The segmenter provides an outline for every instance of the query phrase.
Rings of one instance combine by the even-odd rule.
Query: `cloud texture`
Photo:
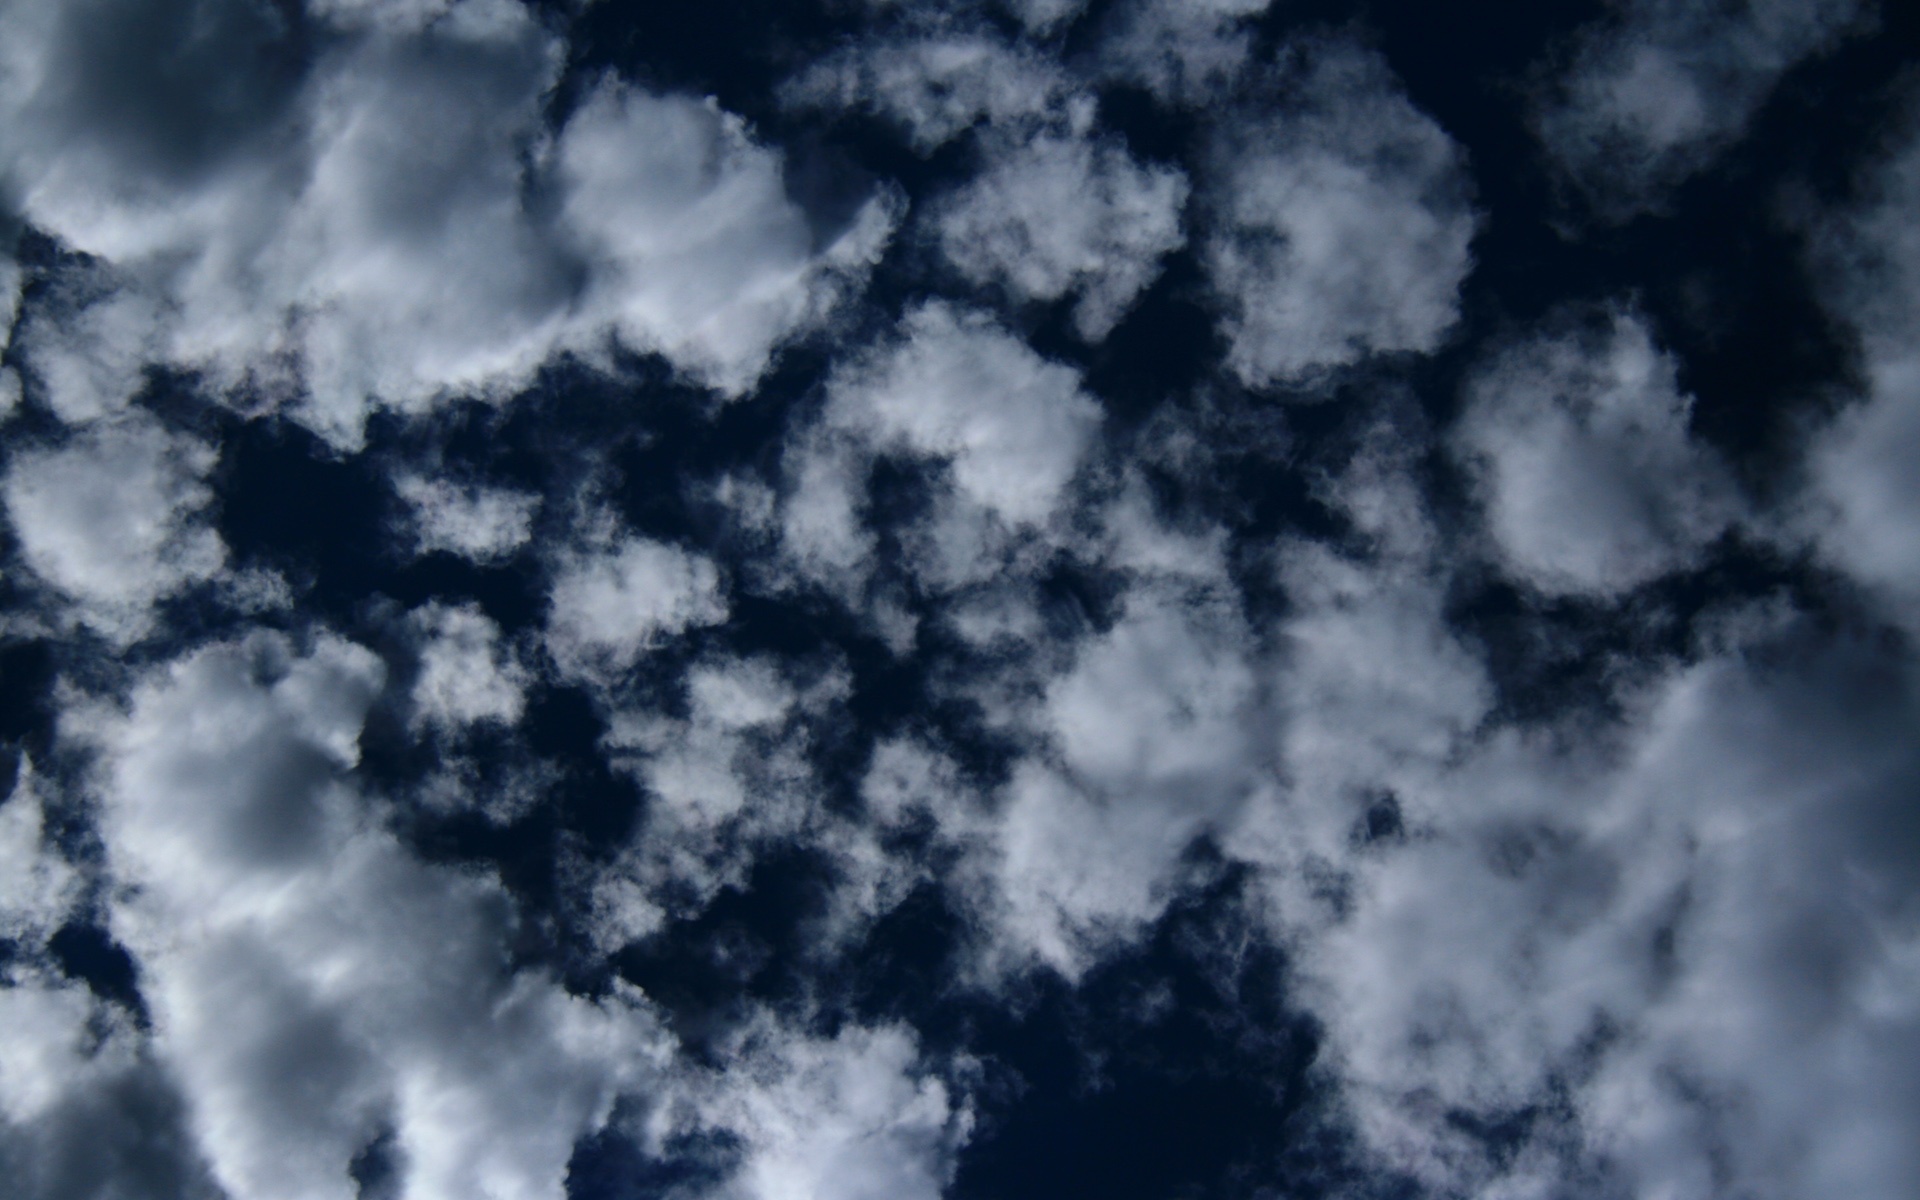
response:
[[[677,10],[494,0],[19,0],[0,20],[0,1175],[29,1200],[924,1200],[1067,1195],[1905,1200],[1920,1186],[1920,305],[1920,121],[1899,16],[1833,0],[1621,3],[1589,24],[1553,13],[1451,38],[1400,8],[1312,14],[1250,0],[906,0]]]

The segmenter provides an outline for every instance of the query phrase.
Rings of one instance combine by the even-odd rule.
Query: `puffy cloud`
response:
[[[1105,73],[1142,84],[1166,101],[1197,105],[1212,99],[1239,80],[1251,62],[1254,44],[1250,21],[1265,12],[1272,0],[1130,0],[1114,7],[1097,53],[1100,67]]]
[[[1434,350],[1458,319],[1458,290],[1472,263],[1469,248],[1476,226],[1460,151],[1440,127],[1409,104],[1380,58],[1346,44],[1320,43],[1295,47],[1278,111],[1249,112],[1220,131],[1207,192],[1215,226],[1202,247],[1206,269],[1223,306],[1229,368],[1248,386],[1297,385],[1380,352]]]
[[[1041,118],[1057,110],[1074,89],[1061,68],[1030,51],[1010,46],[985,34],[937,28],[858,43],[814,64],[788,81],[782,99],[792,108],[874,112],[902,125],[913,147],[927,154],[981,122],[1007,123]]]
[[[538,365],[564,350],[603,362],[610,340],[665,357],[694,380],[732,394],[752,385],[781,341],[815,321],[876,255],[892,221],[891,201],[879,197],[816,248],[806,215],[784,195],[779,156],[754,144],[738,121],[695,99],[651,96],[611,80],[592,91],[555,136],[544,128],[545,106],[561,65],[562,45],[515,0],[474,0],[403,8],[332,5],[299,30],[276,8],[246,0],[199,0],[185,7],[148,0],[92,0],[80,6],[37,2],[10,7],[0,26],[9,54],[9,85],[0,91],[0,168],[29,222],[110,265],[129,291],[74,310],[27,317],[26,354],[62,412],[110,406],[150,359],[192,368],[246,404],[298,397],[301,418],[341,446],[357,446],[370,405],[416,408],[450,392],[497,396],[528,383]]]
[[[1078,291],[1073,321],[1081,337],[1094,342],[1104,338],[1158,271],[1161,258],[1185,243],[1179,215],[1189,189],[1182,174],[1173,168],[1137,165],[1117,144],[1043,134],[1027,143],[993,152],[987,167],[945,199],[936,218],[938,240],[947,259],[975,285],[998,285],[1019,302],[1051,301]]]
[[[1250,636],[1233,611],[1216,598],[1146,588],[1132,594],[1113,628],[1084,644],[1065,671],[1050,681],[1031,720],[1047,734],[1043,749],[1018,763],[1003,796],[1001,811],[982,844],[985,893],[970,898],[993,924],[988,966],[1015,965],[1028,956],[1073,979],[1103,954],[1125,943],[1161,913],[1180,887],[1180,859],[1197,838],[1217,828],[1263,784],[1262,759],[1254,729],[1261,701]],[[965,833],[965,809],[945,811],[960,818]]]
[[[1909,465],[1920,444],[1920,354],[1913,349],[1920,334],[1920,305],[1913,300],[1920,283],[1920,237],[1908,215],[1920,200],[1920,139],[1909,138],[1873,176],[1871,202],[1835,221],[1822,234],[1821,262],[1833,303],[1858,331],[1869,393],[1819,433],[1809,448],[1811,485],[1804,525],[1820,555],[1871,589],[1893,619],[1920,635],[1920,485]]]
[[[458,606],[429,604],[411,614],[411,622],[425,640],[420,649],[420,668],[411,693],[415,721],[449,734],[478,722],[517,723],[525,704],[524,692],[530,674],[511,658],[501,659],[499,627],[473,604]]]
[[[1036,35],[1044,35],[1069,22],[1084,10],[1086,0],[1003,0],[1004,4],[1018,17],[1029,31]]]
[[[1660,203],[1662,190],[1699,171],[1717,153],[1739,137],[1780,76],[1804,58],[1828,50],[1848,33],[1860,31],[1865,7],[1856,0],[1763,0],[1732,7],[1690,0],[1634,0],[1584,31],[1553,96],[1540,106],[1534,120],[1548,150],[1587,193],[1602,213],[1618,220]]]
[[[629,346],[657,351],[691,374],[726,393],[741,393],[763,373],[775,345],[793,330],[815,323],[837,298],[841,280],[872,265],[892,228],[891,202],[882,196],[866,204],[818,258],[814,254],[808,217],[785,196],[778,154],[751,142],[740,119],[686,97],[656,97],[616,83],[598,89],[570,119],[557,151],[558,174],[564,185],[563,219],[597,271],[584,303],[602,313]]]
[[[958,491],[1010,523],[1033,524],[1045,521],[1058,503],[1102,420],[1099,406],[1081,390],[1076,371],[1046,360],[982,315],[931,301],[906,315],[899,339],[841,373],[832,384],[828,421],[856,433],[876,450],[945,460]]]
[[[229,1193],[265,1197],[353,1197],[352,1164],[373,1145],[384,1144],[401,1197],[560,1197],[573,1142],[605,1122],[617,1092],[642,1084],[664,1051],[644,1008],[630,993],[594,1003],[571,996],[536,972],[511,970],[505,957],[512,910],[495,882],[420,864],[375,824],[351,777],[362,718],[384,679],[380,662],[360,647],[323,637],[304,655],[272,636],[195,652],[141,681],[125,711],[72,710],[68,728],[99,746],[101,830],[117,889],[111,927],[139,962],[142,992],[152,1013],[154,1049],[183,1089],[198,1150]]]
[[[149,418],[137,417],[89,428],[62,446],[16,451],[3,486],[6,507],[26,562],[44,580],[72,600],[74,617],[115,641],[130,642],[149,632],[154,603],[220,573],[227,553],[218,535],[204,524],[201,515],[213,496],[203,480],[216,462],[215,449],[186,436],[171,433]]]
[[[1476,486],[1499,558],[1513,576],[1546,593],[1614,597],[1661,575],[1686,568],[1739,513],[1731,477],[1713,452],[1689,436],[1690,398],[1679,391],[1674,358],[1657,349],[1643,321],[1628,312],[1614,312],[1605,331],[1548,332],[1503,351],[1474,378],[1452,442]]]
[[[782,510],[783,548],[798,575],[854,603],[873,565],[874,533],[869,527],[868,481],[875,455],[897,456],[939,467],[932,510],[903,533],[908,565],[925,584],[947,591],[1004,571],[1024,540],[1042,535],[1064,504],[1072,481],[1091,450],[1103,416],[1072,368],[1046,359],[981,313],[932,300],[908,312],[896,334],[837,370],[828,383],[828,403],[820,422],[799,434],[788,450],[789,491]]]
[[[1801,647],[1783,665],[1713,659],[1661,681],[1611,748],[1587,740],[1493,739],[1424,794],[1411,794],[1418,836],[1359,865],[1351,915],[1307,955],[1307,973],[1366,1130],[1396,1164],[1441,1185],[1499,1194],[1546,1194],[1572,1177],[1609,1176],[1635,1195],[1900,1195],[1918,1167],[1907,1135],[1920,1117],[1920,1094],[1893,1061],[1920,1038],[1915,988],[1913,822],[1903,806],[1916,765],[1903,729],[1913,700],[1907,672],[1848,645]],[[1500,1151],[1461,1133],[1455,1115],[1520,1119],[1517,1147]],[[1888,701],[1862,722],[1860,704],[1870,693]]]
[[[695,1108],[701,1123],[730,1132],[742,1142],[743,1162],[719,1195],[735,1200],[937,1200],[952,1177],[955,1155],[972,1131],[972,1110],[922,1061],[912,1031],[899,1026],[864,1027],[848,1025],[832,1038],[807,1037],[764,1022],[732,1056],[725,1074]]]
[[[609,682],[621,675],[662,638],[675,636],[688,629],[724,622],[729,611],[717,567],[705,557],[638,536],[628,536],[602,549],[574,553],[563,560],[553,579],[546,633],[546,647],[564,674]]]
[[[443,552],[484,563],[508,556],[530,541],[533,521],[540,497],[509,489],[476,485],[463,486],[451,481],[404,473],[395,479],[395,491],[408,506],[413,543],[417,553]]]
[[[157,353],[161,312],[151,298],[131,289],[115,289],[112,279],[98,276],[92,279],[67,279],[23,321],[14,342],[43,402],[65,421],[79,423],[122,412],[145,383],[145,363]]]
[[[45,840],[44,811],[31,762],[23,760],[13,793],[0,808],[0,937],[21,946],[41,944],[56,930],[78,897],[79,875]]]
[[[1461,751],[1493,708],[1495,696],[1476,647],[1460,638],[1445,616],[1449,581],[1441,540],[1412,469],[1423,442],[1415,432],[1387,420],[1373,426],[1351,463],[1320,482],[1321,498],[1351,526],[1352,542],[1344,547],[1299,537],[1278,545],[1275,565],[1291,611],[1278,625],[1271,681],[1281,790],[1264,791],[1240,815],[1224,841],[1233,856],[1263,866],[1263,880],[1281,927],[1317,928],[1339,905],[1338,873],[1352,855],[1354,832],[1382,800],[1424,786],[1436,769]]]
[[[846,697],[850,683],[842,672],[830,669],[805,679],[794,679],[771,660],[716,660],[694,666],[681,681],[687,716],[677,718],[653,709],[624,709],[613,714],[604,742],[613,766],[632,773],[646,788],[651,801],[643,827],[620,857],[590,882],[595,940],[610,949],[657,932],[668,918],[700,910],[725,886],[738,885],[765,845],[812,838],[818,780],[809,757],[814,721],[834,711]]]

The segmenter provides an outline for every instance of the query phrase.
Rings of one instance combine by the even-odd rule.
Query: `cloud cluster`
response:
[[[988,578],[1001,566],[1011,537],[1048,526],[1096,436],[1103,416],[1072,368],[1045,359],[985,314],[935,300],[905,315],[898,336],[848,365],[828,384],[829,400],[821,421],[791,450],[791,490],[783,512],[783,545],[802,576],[832,586],[869,567],[872,539],[865,524],[867,481],[875,456],[897,456],[938,468],[945,485],[913,563],[922,578],[936,586],[955,586]]]
[[[755,143],[739,120],[696,98],[648,94],[613,79],[595,87],[555,130],[546,111],[562,63],[563,45],[515,0],[472,0],[428,6],[332,5],[298,16],[249,0],[199,0],[187,6],[141,0],[11,6],[0,29],[9,49],[0,170],[26,219],[114,274],[112,290],[58,287],[44,313],[29,306],[21,345],[30,373],[62,415],[112,410],[137,389],[142,363],[161,362],[196,371],[243,406],[287,402],[332,442],[353,447],[373,406],[415,409],[449,393],[496,395],[528,385],[538,367],[561,352],[603,362],[614,345],[663,356],[692,380],[735,395],[759,377],[779,342],[816,322],[883,244],[893,217],[879,197],[818,245],[807,214],[785,194],[779,154]]]
[[[170,431],[153,421],[138,417],[94,426],[61,445],[16,451],[0,489],[23,559],[40,579],[71,601],[70,614],[105,637],[124,645],[151,630],[154,604],[222,572],[227,550],[204,516],[213,495],[204,482],[218,455],[213,447]]]
[[[364,714],[384,680],[380,661],[359,646],[327,638],[305,651],[266,635],[198,651],[140,683],[126,711],[78,710],[71,717],[100,748],[102,831],[111,868],[128,891],[111,905],[112,931],[136,956],[154,1027],[154,1049],[180,1086],[197,1144],[217,1181],[232,1194],[303,1199],[354,1195],[353,1169],[389,1171],[403,1197],[559,1197],[574,1141],[606,1120],[618,1093],[644,1085],[664,1046],[643,1001],[625,994],[594,1003],[570,995],[535,971],[514,971],[506,953],[513,912],[495,883],[422,864],[386,834],[350,779]]]
[[[1458,290],[1471,265],[1470,245],[1477,223],[1460,151],[1443,130],[1406,100],[1381,59],[1342,42],[1302,43],[1293,49],[1278,102],[1264,115],[1227,124],[1218,135],[1209,199],[1215,226],[1202,251],[1207,270],[1223,308],[1229,367],[1247,386],[1298,385],[1382,352],[1434,350],[1459,318]]]
[[[1455,431],[1455,444],[1477,488],[1501,562],[1518,579],[1549,594],[1616,596],[1690,563],[1737,514],[1737,498],[1725,468],[1689,435],[1690,401],[1678,390],[1674,361],[1656,349],[1643,322],[1626,313],[1614,313],[1607,331],[1546,337],[1515,347],[1487,366],[1469,390],[1468,407]]]
[[[1545,147],[1603,215],[1618,220],[1663,203],[1665,191],[1696,173],[1741,135],[1782,75],[1802,60],[1825,51],[1871,24],[1866,7],[1855,0],[1765,0],[1731,7],[1688,0],[1635,0],[1580,33],[1568,64],[1534,118]]]

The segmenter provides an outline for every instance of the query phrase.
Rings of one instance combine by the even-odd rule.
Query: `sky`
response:
[[[1875,0],[1498,0],[1462,5],[1372,0],[0,0],[0,1177],[25,1200],[1909,1200],[1920,1186],[1920,12]]]

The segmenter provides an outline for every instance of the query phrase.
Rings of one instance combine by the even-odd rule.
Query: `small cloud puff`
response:
[[[1073,323],[1082,338],[1093,343],[1105,338],[1158,271],[1161,258],[1185,244],[1179,216],[1189,190],[1182,172],[1167,166],[1140,166],[1118,144],[1045,134],[1023,144],[994,149],[984,170],[944,199],[934,220],[941,250],[961,275],[977,285],[996,285],[1025,303],[1051,301],[1078,291]]]
[[[135,958],[153,1022],[152,1049],[179,1083],[199,1153],[227,1193],[273,1200],[343,1200],[356,1194],[352,1165],[374,1143],[388,1144],[401,1195],[422,1200],[490,1195],[506,1200],[559,1200],[575,1141],[606,1122],[617,1094],[640,1085],[659,1062],[663,1045],[643,1001],[627,989],[594,1003],[571,995],[548,977],[507,967],[512,908],[496,881],[422,864],[372,820],[353,775],[363,717],[385,681],[383,664],[363,647],[322,636],[304,654],[283,638],[265,635],[199,650],[145,676],[124,709],[69,710],[66,726],[96,747],[100,831],[114,885],[110,927]]]
[[[216,462],[216,450],[194,439],[170,432],[150,418],[139,416],[90,427],[56,448],[17,450],[0,487],[24,559],[36,574],[69,600],[71,616],[116,643],[133,643],[151,630],[155,603],[220,574],[226,563],[226,546],[203,519],[213,494],[204,481]]]
[[[971,1135],[972,1109],[921,1058],[913,1032],[902,1026],[846,1026],[834,1037],[810,1037],[766,1022],[748,1034],[710,1090],[696,1099],[699,1123],[730,1132],[742,1142],[744,1158],[733,1178],[720,1189],[721,1200],[798,1200],[831,1195],[838,1200],[939,1200],[953,1174],[955,1156]]]
[[[1471,266],[1470,244],[1477,226],[1461,151],[1438,125],[1410,104],[1380,57],[1342,42],[1298,44],[1287,59],[1278,109],[1248,109],[1219,129],[1205,194],[1215,225],[1201,247],[1204,265],[1222,307],[1228,366],[1248,387],[1301,386],[1376,353],[1433,350],[1459,319],[1459,288]]]
[[[499,627],[473,603],[455,606],[434,603],[410,613],[410,623],[422,638],[419,669],[411,694],[414,722],[446,735],[456,734],[468,726],[483,722],[511,725],[518,721],[525,707],[525,690],[531,675],[522,665],[501,655]]]
[[[1847,35],[1867,28],[1861,0],[1766,0],[1733,7],[1696,0],[1634,0],[1583,32],[1569,67],[1534,113],[1534,123],[1546,148],[1605,218],[1619,220],[1661,205],[1666,190],[1703,168],[1716,154],[1738,138],[1782,75],[1803,59],[1829,49]]]
[[[1615,597],[1672,571],[1684,569],[1740,514],[1738,493],[1718,456],[1689,435],[1691,399],[1678,390],[1675,361],[1657,349],[1643,320],[1619,311],[1604,333],[1543,334],[1510,349],[1485,366],[1469,386],[1467,403],[1452,443],[1476,487],[1497,552],[1512,575],[1547,594]]]
[[[629,535],[605,547],[572,553],[563,558],[552,580],[545,638],[548,651],[564,676],[613,683],[660,641],[693,628],[723,623],[729,611],[718,569],[711,560],[655,540]]]
[[[416,553],[444,552],[479,563],[493,562],[512,554],[531,539],[533,519],[540,502],[539,496],[509,489],[476,485],[468,486],[415,474],[402,474],[393,481],[396,493],[408,507],[410,531]]]

